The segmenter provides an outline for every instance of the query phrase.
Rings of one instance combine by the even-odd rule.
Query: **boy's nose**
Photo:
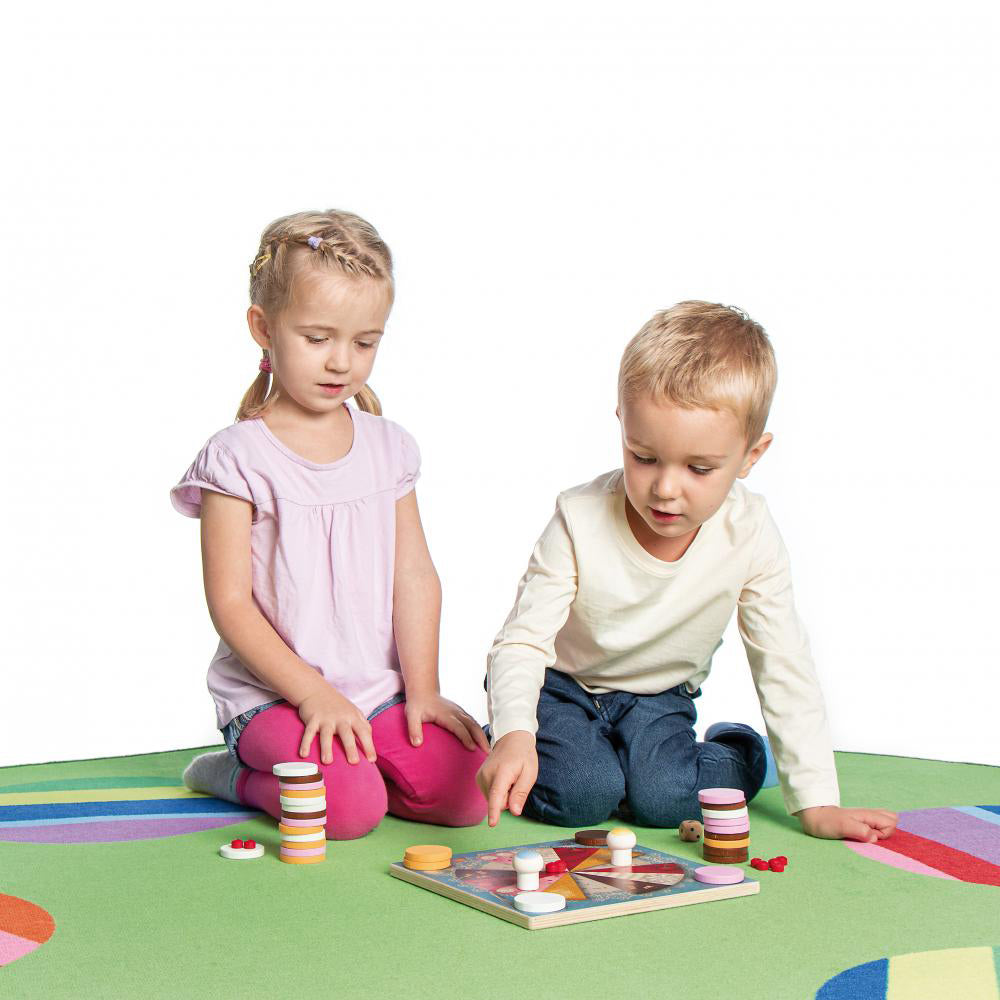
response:
[[[654,492],[658,498],[666,502],[676,499],[676,491],[672,482],[672,478],[665,475],[660,477],[655,481],[653,486]]]

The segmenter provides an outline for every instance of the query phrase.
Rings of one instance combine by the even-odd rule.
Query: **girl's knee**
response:
[[[337,841],[357,839],[366,835],[377,827],[386,813],[386,808],[359,808],[354,806],[348,810],[342,810],[338,811],[328,810],[326,826],[326,839]]]
[[[320,765],[320,771],[326,787],[327,809],[326,831],[328,840],[350,840],[362,837],[377,827],[387,812],[387,791],[383,780],[376,766],[363,759],[354,765],[341,764]]]

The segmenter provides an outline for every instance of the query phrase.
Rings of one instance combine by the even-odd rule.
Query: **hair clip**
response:
[[[314,250],[318,249],[322,242],[322,238],[317,236],[310,236],[307,240],[308,245]]]

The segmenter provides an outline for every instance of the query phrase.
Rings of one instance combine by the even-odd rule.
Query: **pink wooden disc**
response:
[[[709,788],[698,791],[699,802],[709,805],[729,805],[745,801],[745,794],[741,789],[723,788]]]
[[[736,866],[716,865],[708,865],[694,869],[694,876],[697,881],[707,884],[718,885],[725,885],[736,884],[744,881],[744,871]]]
[[[318,826],[324,826],[326,822],[326,813],[322,816],[309,819],[299,819],[293,818],[287,815],[283,815],[280,821],[284,826],[303,826],[307,827]]]
[[[706,834],[715,833],[729,834],[744,833],[749,833],[749,823],[742,826],[733,826],[717,827],[706,824],[704,828]]]

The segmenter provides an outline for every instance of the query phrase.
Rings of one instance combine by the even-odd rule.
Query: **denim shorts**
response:
[[[277,705],[286,703],[284,699],[279,699],[255,707],[235,717],[221,729],[222,736],[231,756],[239,763],[243,764],[238,754],[238,742],[243,731],[255,715]],[[370,722],[383,712],[397,704],[405,702],[405,693],[399,692],[375,708],[366,718]]]

